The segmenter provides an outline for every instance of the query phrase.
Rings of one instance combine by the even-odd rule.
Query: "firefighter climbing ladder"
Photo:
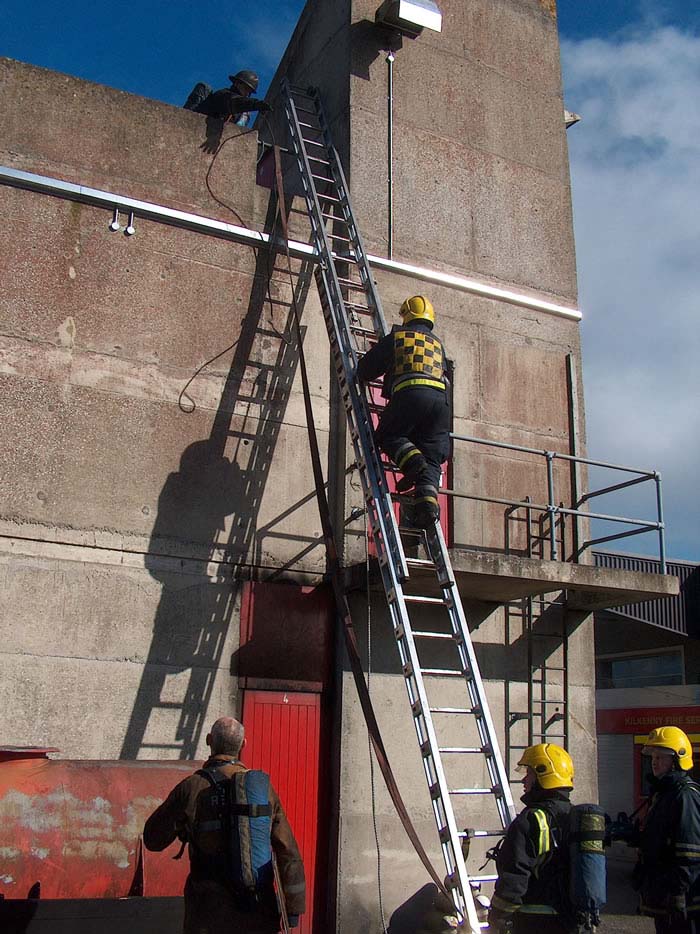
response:
[[[353,375],[363,347],[384,335],[387,331],[372,275],[356,225],[342,168],[335,150],[316,89],[299,90],[284,82],[283,92],[287,124],[299,170],[312,231],[313,244],[320,258],[315,273],[367,510],[422,757],[447,872],[455,903],[475,933],[482,926],[477,918],[473,888],[487,877],[469,877],[460,844],[465,834],[458,831],[451,798],[462,795],[491,795],[495,801],[502,829],[469,831],[472,836],[499,836],[515,814],[513,802],[468,627],[439,523],[423,534],[428,559],[406,558],[383,465],[374,443],[370,411],[364,391]],[[448,787],[442,756],[482,756],[489,776],[489,788]],[[480,742],[475,747],[440,746],[436,726],[443,716],[473,716]],[[425,679],[452,677],[465,681],[468,701],[462,706],[430,706]],[[458,666],[449,668],[425,667],[420,662],[417,646],[438,639],[456,650]],[[411,615],[425,605],[446,610],[451,631],[441,632],[414,628]],[[411,571],[433,574],[432,588],[439,596],[415,594],[409,585]],[[351,271],[340,276],[337,266]],[[334,254],[331,244],[340,246]]]

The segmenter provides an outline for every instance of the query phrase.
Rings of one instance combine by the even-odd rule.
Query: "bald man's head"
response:
[[[216,720],[206,738],[206,742],[210,747],[213,755],[220,755],[224,754],[238,757],[244,742],[244,727],[239,721],[230,717],[222,717]]]

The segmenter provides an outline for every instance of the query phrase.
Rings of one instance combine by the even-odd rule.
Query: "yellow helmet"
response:
[[[567,752],[560,746],[549,743],[542,743],[527,748],[523,753],[517,766],[531,767],[537,776],[537,780],[541,787],[546,789],[567,788],[573,788],[574,770],[573,761]]]
[[[655,748],[668,754],[677,756],[680,768],[685,771],[691,770],[693,766],[692,746],[688,737],[680,728],[673,726],[662,726],[651,731],[642,749],[642,754],[651,755],[651,751]]]
[[[431,302],[425,297],[420,295],[416,295],[405,300],[400,308],[400,313],[404,325],[414,320],[425,320],[434,326],[435,320],[435,313]]]

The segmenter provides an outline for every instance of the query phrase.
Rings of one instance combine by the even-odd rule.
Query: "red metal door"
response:
[[[307,910],[297,930],[301,934],[311,934],[319,930],[320,912],[314,912],[315,904],[326,893],[316,890],[317,854],[326,841],[323,834],[319,834],[321,745],[321,698],[320,694],[262,691],[245,691],[242,717],[247,738],[242,758],[247,767],[262,769],[270,774],[273,785],[278,793],[299,846],[304,864],[307,889]],[[320,866],[326,861],[321,857]]]

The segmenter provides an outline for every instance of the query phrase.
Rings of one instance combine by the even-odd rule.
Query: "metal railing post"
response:
[[[550,538],[551,560],[558,560],[558,550],[556,538],[556,528],[555,524],[556,520],[557,508],[554,504],[555,497],[554,486],[553,463],[555,452],[550,451],[546,451],[545,454],[547,462],[547,472],[548,498],[547,507],[550,523]]]
[[[659,527],[658,531],[659,537],[659,546],[661,573],[666,574],[665,536],[665,529],[663,513],[663,508],[661,484],[661,476],[659,472],[654,471],[654,478],[656,486],[657,506],[657,512]]]

